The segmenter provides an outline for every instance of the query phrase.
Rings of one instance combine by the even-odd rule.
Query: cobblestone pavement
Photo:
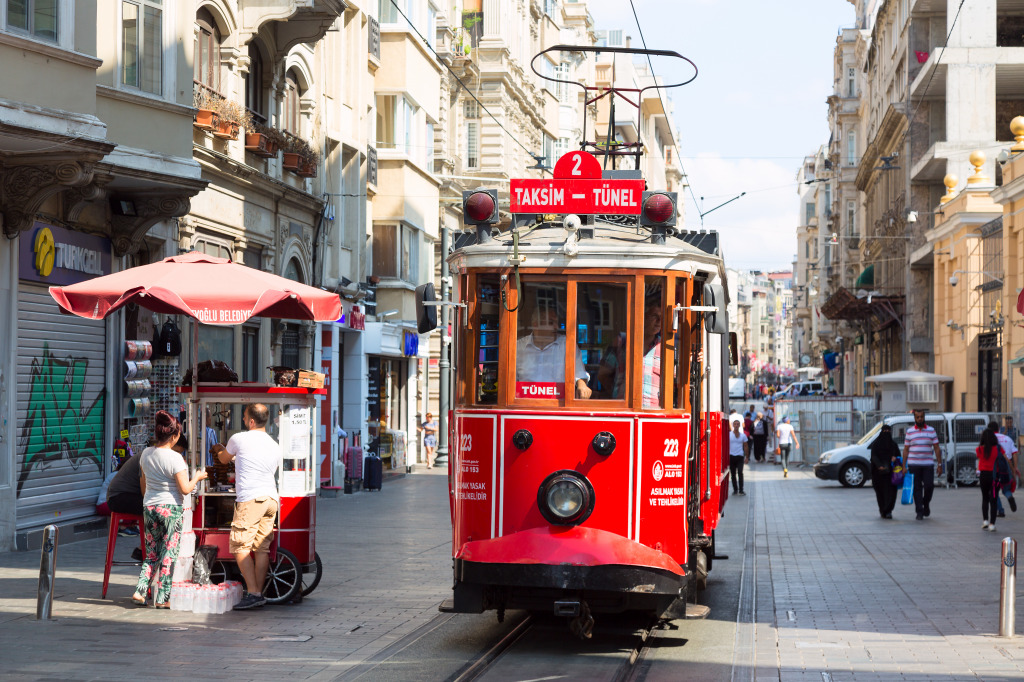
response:
[[[325,566],[320,586],[299,604],[212,615],[134,607],[129,601],[139,572],[135,567],[113,567],[107,601],[100,599],[106,538],[67,544],[59,547],[53,622],[35,621],[39,552],[0,553],[0,669],[5,680],[73,679],[78,680],[201,679],[333,679],[435,618],[438,604],[451,593],[451,536],[445,473],[433,469],[425,474],[386,480],[382,492],[362,492],[318,501],[317,549]],[[132,538],[119,538],[116,558],[125,559],[138,542]],[[271,642],[261,637],[309,635],[305,642]]]
[[[730,498],[728,511],[746,513],[755,530],[753,568],[756,578],[754,656],[756,679],[807,680],[1015,680],[1024,679],[1024,640],[997,638],[1001,540],[1008,535],[1024,542],[1024,511],[999,519],[997,533],[981,530],[981,496],[978,488],[936,489],[929,518],[916,522],[913,505],[897,505],[892,520],[880,519],[871,485],[855,490],[815,479],[809,468],[794,470],[784,480],[778,466],[754,465],[746,498]],[[1021,633],[1022,620],[1018,609],[1016,632]],[[1018,582],[1018,598],[1024,592]]]
[[[930,519],[915,522],[912,507],[897,505],[894,521],[879,519],[870,487],[852,490],[814,479],[809,469],[795,470],[784,480],[778,467],[757,465],[748,469],[747,497],[731,497],[718,539],[720,551],[731,559],[716,563],[705,600],[713,606],[710,620],[680,622],[677,630],[659,634],[645,665],[649,680],[1024,680],[1024,640],[997,638],[1000,539],[1008,535],[1024,540],[1024,510],[1000,520],[997,534],[980,530],[980,494],[977,489],[936,490]],[[450,595],[450,526],[444,473],[435,470],[385,482],[384,491],[319,500],[317,548],[326,566],[322,584],[300,604],[217,615],[199,615],[132,607],[129,601],[138,569],[115,566],[107,601],[100,599],[104,540],[66,544],[59,549],[54,622],[34,621],[38,552],[0,554],[0,633],[4,679],[280,679],[335,679],[380,656],[384,649],[424,628],[437,614],[437,604]],[[265,641],[263,636],[311,636],[304,642]],[[117,556],[124,559],[135,543],[121,537]]]

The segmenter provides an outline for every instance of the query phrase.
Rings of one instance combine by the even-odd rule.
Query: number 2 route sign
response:
[[[637,215],[641,213],[642,195],[646,184],[643,179],[602,179],[600,162],[591,153],[575,150],[564,155],[556,163],[552,179],[514,179],[510,180],[511,200],[510,212],[514,214],[527,213],[543,214],[554,213]]]

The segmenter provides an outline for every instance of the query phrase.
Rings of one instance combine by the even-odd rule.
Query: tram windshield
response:
[[[515,307],[503,302],[515,295],[515,284],[492,273],[479,273],[471,278],[470,344],[460,395],[475,405],[519,404],[524,406],[583,405],[620,409],[630,406],[641,410],[684,409],[688,403],[686,389],[691,348],[687,329],[672,330],[670,312],[682,290],[682,279],[671,283],[664,275],[616,274],[522,274]],[[507,323],[513,328],[502,331]]]

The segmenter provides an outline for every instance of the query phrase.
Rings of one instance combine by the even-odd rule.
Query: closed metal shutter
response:
[[[64,520],[92,515],[103,478],[103,465],[106,442],[104,438],[106,322],[62,315],[46,288],[21,283],[18,294],[17,395],[16,429],[17,505],[17,526],[19,530],[51,522],[56,518]]]

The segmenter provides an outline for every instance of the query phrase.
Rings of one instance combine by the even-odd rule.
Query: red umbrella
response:
[[[233,325],[242,323],[255,316],[332,322],[340,318],[343,309],[338,295],[230,261],[193,251],[186,254],[63,287],[49,287],[51,295],[65,312],[93,319],[102,319],[131,302],[158,313],[183,314],[209,325]]]

